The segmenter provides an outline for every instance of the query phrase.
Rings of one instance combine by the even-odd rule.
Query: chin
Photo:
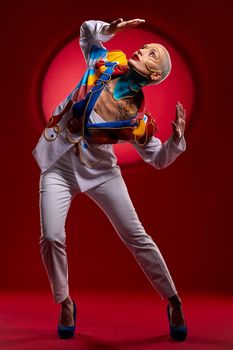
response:
[[[136,69],[137,65],[136,62],[138,62],[130,58],[128,61],[128,66],[133,67],[135,67]]]

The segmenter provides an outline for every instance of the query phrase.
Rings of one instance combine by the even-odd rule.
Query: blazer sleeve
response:
[[[80,28],[80,46],[87,64],[89,67],[91,64],[90,60],[91,61],[101,56],[101,52],[106,52],[106,50],[102,43],[102,42],[106,42],[112,38],[115,34],[110,35],[106,35],[102,34],[102,30],[105,26],[109,25],[109,23],[102,21],[93,20],[89,20],[84,22],[83,23]],[[93,47],[95,47],[94,53],[91,56],[91,52],[93,52]]]
[[[177,146],[171,135],[171,137],[164,143],[162,143],[161,140],[153,136],[152,136],[148,143],[143,146],[136,144],[135,141],[131,142],[133,146],[145,162],[149,164],[157,169],[161,169],[165,168],[175,161],[178,156],[186,150],[186,142],[183,136]]]

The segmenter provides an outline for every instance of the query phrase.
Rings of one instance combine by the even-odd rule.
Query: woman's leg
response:
[[[138,263],[162,299],[166,298],[167,299],[178,294],[165,262],[157,246],[151,237],[145,231],[137,215],[128,193],[127,188],[123,179],[120,175],[85,192],[90,198],[92,198],[105,213],[115,228],[121,239],[130,250],[132,252]]]
[[[40,182],[40,201],[39,199],[40,209],[41,237],[39,242],[42,259],[47,272],[54,299],[56,303],[62,303],[69,297],[68,276],[68,267],[66,251],[66,242],[65,223],[67,215],[72,199],[77,192],[77,191],[69,185],[69,181],[63,176],[53,171],[49,171],[41,175]]]

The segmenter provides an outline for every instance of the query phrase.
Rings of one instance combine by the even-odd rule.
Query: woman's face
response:
[[[157,72],[158,76],[161,71],[161,69],[160,69],[163,57],[163,54],[162,49],[155,44],[147,44],[135,52],[133,54],[129,59],[128,61],[128,65],[133,68],[134,68],[144,75],[151,77],[151,76],[155,77]]]

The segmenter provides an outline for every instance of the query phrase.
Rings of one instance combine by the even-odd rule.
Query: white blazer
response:
[[[45,136],[45,130],[42,134],[36,147],[33,151],[33,155],[42,173],[59,164],[59,159],[64,159],[66,152],[68,157],[73,157],[73,165],[76,169],[77,176],[81,175],[79,180],[81,191],[101,183],[112,177],[116,176],[120,173],[120,169],[117,163],[117,159],[115,155],[111,144],[99,145],[91,146],[83,139],[81,135],[76,134],[74,142],[80,142],[81,159],[75,155],[74,143],[69,142],[67,138],[67,129],[65,128],[57,136],[54,140],[50,141]],[[183,136],[178,145],[173,140],[172,136],[163,144],[159,139],[153,136],[148,143],[142,146],[137,145],[134,141],[129,141],[133,146],[145,162],[151,165],[157,169],[161,169],[166,167],[174,161],[186,148],[186,143]],[[101,31],[104,26],[108,25],[108,23],[101,21],[90,20],[83,23],[80,29],[80,45],[87,63],[88,68],[94,64],[90,59],[89,55],[92,45],[103,46],[102,41],[105,42],[112,38],[114,35],[102,35]],[[68,101],[68,97],[56,107],[53,114],[57,115],[64,109]],[[103,122],[104,120],[93,110],[89,119],[94,122]],[[62,122],[64,127],[72,116],[71,109],[65,113]]]

